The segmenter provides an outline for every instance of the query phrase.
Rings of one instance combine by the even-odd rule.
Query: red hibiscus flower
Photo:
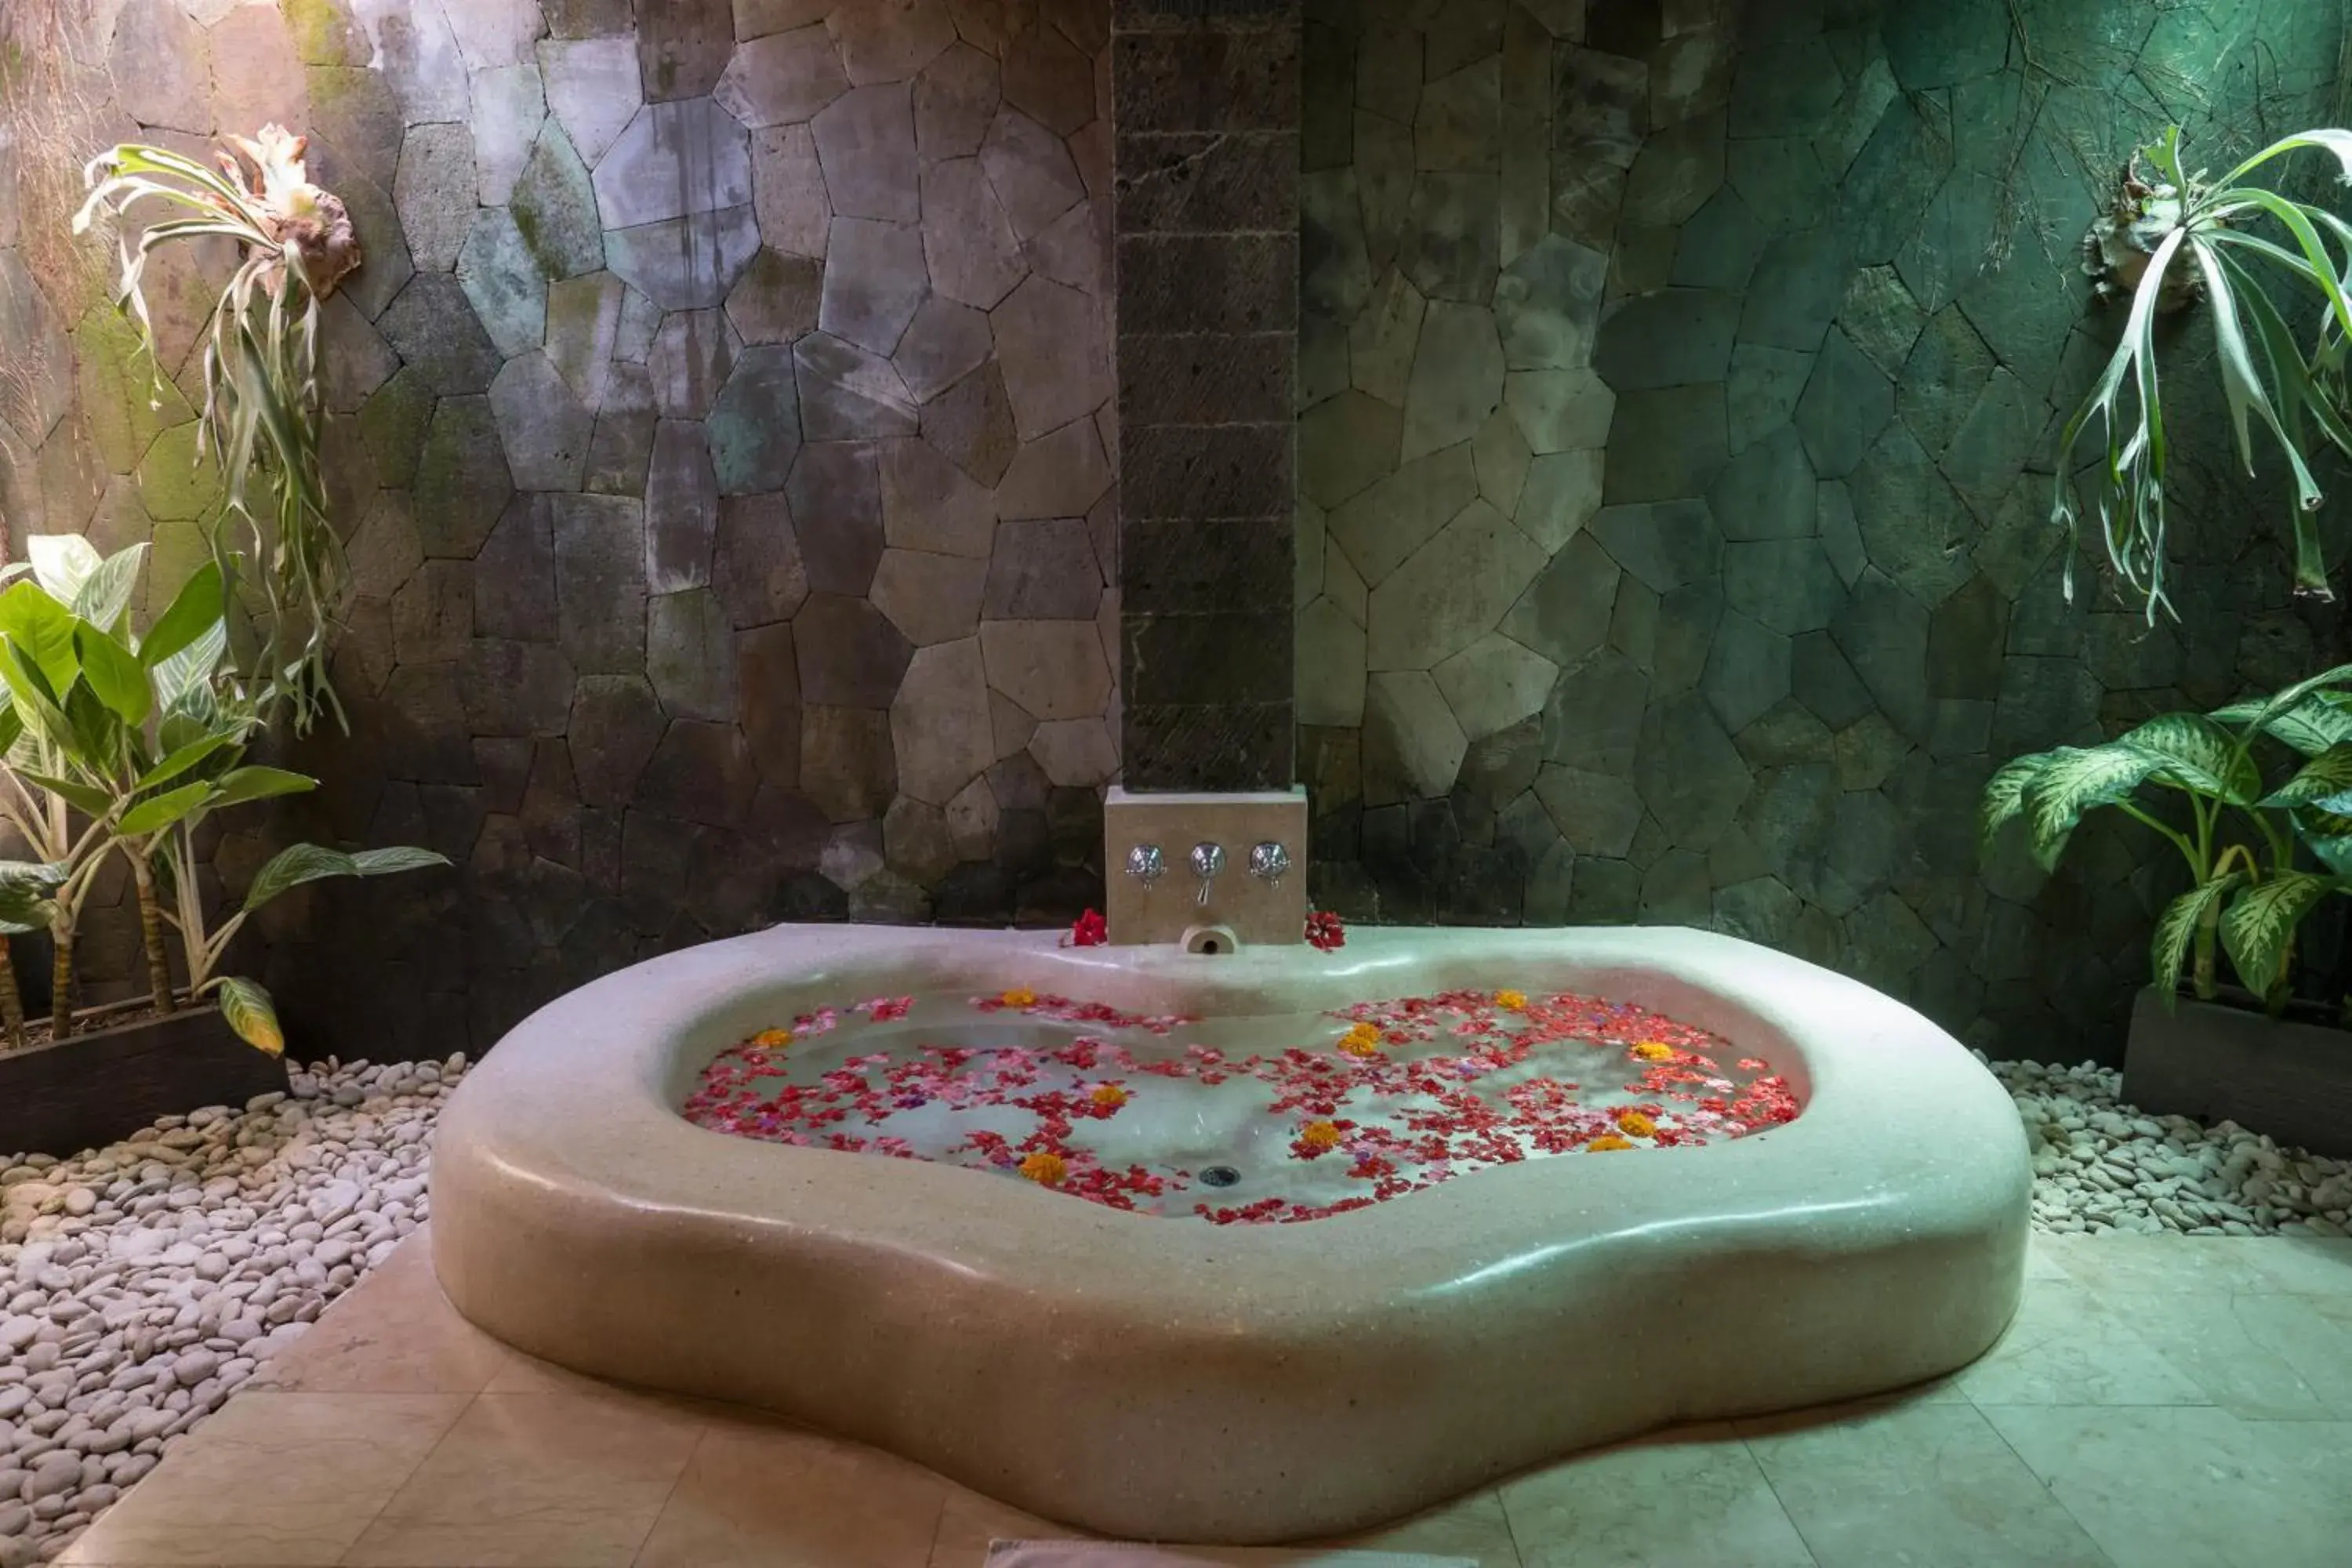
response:
[[[1307,918],[1305,929],[1305,942],[1320,951],[1328,952],[1343,946],[1345,942],[1345,931],[1339,917],[1330,911],[1311,911]]]
[[[1067,946],[1085,947],[1103,945],[1108,942],[1107,922],[1103,915],[1092,908],[1087,908],[1074,922],[1068,936]]]

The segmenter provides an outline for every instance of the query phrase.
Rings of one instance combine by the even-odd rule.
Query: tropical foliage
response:
[[[2092,391],[2062,429],[2053,517],[2074,533],[2084,487],[2119,584],[2145,599],[2148,618],[2173,612],[2165,586],[2167,481],[2169,443],[2158,376],[2157,323],[2159,314],[2201,297],[2209,302],[2216,356],[2239,461],[2252,472],[2256,426],[2267,433],[2292,477],[2295,587],[2303,595],[2332,598],[2316,526],[2322,494],[2313,466],[2326,447],[2352,456],[2352,411],[2346,408],[2346,353],[2352,326],[2352,226],[2323,206],[2296,201],[2254,180],[2298,151],[2319,150],[2352,177],[2352,130],[2317,129],[2282,138],[2215,179],[2184,171],[2177,126],[2125,169],[2114,208],[2085,236],[2094,274],[2131,301],[2120,341]],[[2079,466],[2076,446],[2095,426],[2104,440],[2095,461]],[[2153,180],[2139,176],[2142,157],[2153,165]],[[2300,320],[2305,297],[2314,308],[2309,322]]]
[[[202,451],[224,475],[225,513],[211,530],[215,559],[231,583],[247,556],[259,564],[251,576],[263,600],[252,667],[261,675],[261,701],[285,700],[298,733],[326,711],[343,718],[326,672],[330,639],[349,579],[341,545],[327,517],[327,497],[320,468],[320,403],[316,369],[320,304],[362,257],[342,203],[307,180],[304,139],[272,124],[255,140],[229,136],[215,169],[165,148],[121,144],[93,159],[85,170],[89,195],[73,222],[78,233],[103,216],[114,218],[121,260],[117,299],[153,361],[153,336],[142,281],[149,258],[163,245],[225,238],[236,243],[241,257],[213,309],[203,360]]]
[[[9,787],[51,819],[78,825],[60,837],[68,854],[47,863],[0,867],[0,924],[47,925],[57,934],[103,856],[119,854],[129,867],[136,894],[152,1006],[168,1014],[179,1005],[165,931],[176,933],[186,996],[216,999],[228,1021],[248,1043],[275,1053],[284,1042],[267,992],[251,981],[218,973],[226,949],[254,910],[289,889],[323,877],[376,875],[446,863],[430,850],[394,848],[349,853],[304,843],[283,849],[257,872],[236,912],[214,926],[198,879],[194,834],[213,813],[242,803],[311,790],[314,778],[245,760],[263,724],[258,704],[226,668],[225,579],[215,564],[199,569],[142,637],[131,631],[128,611],[144,545],[102,560],[83,539],[62,535],[31,540],[31,576],[0,593],[0,740],[7,746]],[[52,1033],[61,1037],[70,1026],[69,1004],[62,1003]],[[61,957],[59,993],[70,994],[70,969]]]
[[[2179,850],[2190,870],[2191,885],[2162,911],[2150,947],[2154,982],[2168,1000],[2179,990],[2184,969],[2195,995],[2210,1000],[2219,990],[2217,946],[2244,987],[2276,1010],[2287,1001],[2295,933],[2302,921],[2329,896],[2352,890],[2352,664],[2295,684],[2267,699],[2236,704],[2208,714],[2162,715],[2101,746],[2058,748],[2017,758],[1998,771],[1985,790],[1982,821],[1988,841],[2013,819],[2021,819],[2035,857],[2046,868],[2054,867],[2084,814],[2108,806],[2152,829]]]

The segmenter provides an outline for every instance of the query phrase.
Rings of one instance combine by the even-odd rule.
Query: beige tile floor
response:
[[[1679,1430],[1545,1468],[1348,1545],[1475,1558],[1486,1568],[1688,1568],[2092,1564],[2120,1568],[2352,1568],[2352,1241],[2036,1237],[2025,1307],[2001,1343],[1980,1363],[1932,1386],[1849,1406]],[[60,1560],[83,1568],[977,1568],[991,1538],[1072,1535],[889,1456],[733,1409],[601,1385],[501,1348],[459,1320],[436,1289],[420,1237],[332,1309],[298,1348],[178,1447]],[[1302,1552],[1229,1554],[1237,1563],[1309,1563]]]

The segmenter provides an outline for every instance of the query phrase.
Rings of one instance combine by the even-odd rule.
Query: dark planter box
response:
[[[289,1087],[285,1062],[257,1050],[236,1037],[215,1006],[78,1033],[58,1043],[0,1056],[0,1157],[37,1152],[62,1157],[119,1140],[164,1114],[182,1114],[208,1105],[240,1107],[252,1097]]]
[[[2135,1003],[2124,1070],[2124,1099],[2147,1112],[2231,1121],[2284,1144],[2335,1157],[2352,1155],[2352,1032],[2292,1018],[2273,1019],[2260,1012],[2181,998],[2168,1012],[2158,991],[2142,990]]]

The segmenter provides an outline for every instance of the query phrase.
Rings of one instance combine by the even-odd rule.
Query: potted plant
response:
[[[2079,487],[2085,485],[2118,584],[2145,597],[2148,617],[2172,610],[2165,590],[2168,437],[2158,387],[2157,329],[2159,317],[2206,303],[2240,463],[2252,472],[2254,426],[2269,432],[2292,478],[2295,589],[2305,595],[2332,599],[2316,525],[2322,496],[2313,461],[2323,444],[2352,457],[2352,411],[2346,408],[2346,355],[2352,326],[2352,226],[2324,206],[2298,201],[2255,182],[2256,175],[2301,150],[2322,151],[2352,178],[2352,130],[2315,129],[2282,138],[2215,179],[2184,169],[2177,125],[2123,167],[2111,205],[2084,235],[2085,265],[2103,297],[2128,297],[2129,308],[2119,342],[2096,384],[2062,429],[2052,517],[2073,533],[2081,520]],[[2076,444],[2095,425],[2104,437],[2104,452],[2077,474]],[[2306,331],[2291,325],[2307,295],[2315,324]],[[2065,587],[2072,597],[2073,551],[2068,551]]]
[[[2292,999],[2296,931],[2323,900],[2352,889],[2352,666],[2344,666],[2262,699],[2203,714],[2164,714],[2099,747],[2062,747],[2017,758],[1995,773],[1983,797],[1986,840],[2021,821],[2037,861],[2053,868],[2084,813],[2109,807],[2140,823],[2179,850],[2190,883],[2161,913],[2150,945],[2151,984],[2137,998],[2126,1052],[2125,1097],[2146,1110],[2231,1120],[2316,1152],[2352,1154],[2352,1040],[2338,1014]]]
[[[0,1058],[0,1150],[67,1150],[106,1141],[163,1112],[241,1100],[283,1082],[283,1035],[266,990],[219,969],[228,946],[253,911],[289,889],[322,877],[375,875],[446,863],[429,850],[401,848],[348,853],[306,843],[288,847],[260,868],[236,910],[215,925],[195,873],[193,832],[214,811],[316,787],[313,778],[244,760],[260,727],[258,704],[228,670],[224,576],[213,563],[197,571],[142,637],[131,631],[126,609],[144,547],[102,560],[79,538],[40,542],[29,577],[0,593],[0,738],[8,748],[10,784],[68,825],[68,858],[0,866],[0,923],[50,924],[103,856],[127,861],[137,894],[149,988],[134,1010],[94,1030],[58,1029]],[[174,977],[166,931],[177,932],[181,973]]]

